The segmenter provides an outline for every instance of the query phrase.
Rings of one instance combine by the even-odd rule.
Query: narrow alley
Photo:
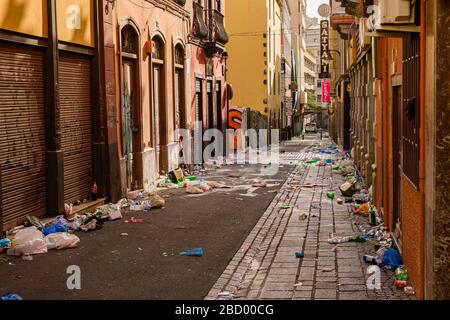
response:
[[[450,0],[0,0],[0,300],[135,300],[163,309],[164,316],[157,319],[210,318],[225,316],[282,316],[308,305],[335,303],[344,309],[355,301],[400,301],[408,303],[450,301],[450,177]],[[370,307],[362,314],[377,314]]]
[[[381,271],[381,290],[369,290],[366,285],[368,265],[363,261],[363,254],[374,254],[373,243],[354,243],[328,244],[328,238],[362,234],[355,222],[362,227],[368,224],[365,218],[355,219],[351,206],[337,203],[326,196],[331,191],[339,195],[339,187],[346,178],[333,172],[331,163],[325,166],[316,166],[317,159],[331,159],[329,155],[317,152],[332,145],[329,140],[317,140],[317,135],[308,135],[305,140],[297,139],[281,146],[279,172],[274,176],[260,176],[260,165],[231,165],[208,171],[200,176],[207,181],[218,181],[230,187],[200,194],[186,194],[184,189],[163,189],[161,193],[166,201],[166,207],[145,212],[126,212],[124,218],[142,219],[144,223],[128,225],[122,220],[107,223],[102,229],[92,233],[80,234],[81,243],[78,248],[38,255],[31,261],[4,256],[0,262],[0,292],[18,292],[28,299],[280,299],[412,299],[394,287],[394,271]],[[82,290],[66,290],[67,267],[76,264],[82,271]],[[202,257],[191,259],[179,255],[183,250],[201,246],[205,252]],[[261,188],[251,186],[256,177],[268,185]],[[304,253],[304,257],[300,259],[295,256],[296,252]],[[31,280],[35,285],[29,286]]]

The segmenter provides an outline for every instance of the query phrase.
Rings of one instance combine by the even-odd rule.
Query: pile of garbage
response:
[[[393,236],[384,225],[383,220],[372,202],[371,189],[364,189],[364,180],[360,175],[354,163],[346,153],[339,153],[339,150],[326,149],[325,151],[333,153],[338,160],[327,161],[326,165],[332,165],[333,173],[342,175],[346,180],[339,188],[343,198],[336,198],[337,204],[351,203],[355,219],[355,223],[359,228],[360,233],[352,235],[340,236],[332,234],[328,242],[335,245],[346,242],[366,242],[374,245],[374,254],[368,254],[363,257],[364,261],[369,264],[375,265],[388,270],[395,270],[395,278],[394,285],[398,288],[404,290],[405,294],[410,295],[415,295],[414,288],[408,285],[408,273],[403,263],[401,255],[395,246],[395,242]],[[329,199],[334,199],[334,194],[330,193],[327,195]],[[313,163],[320,166],[320,162],[313,158]]]
[[[229,188],[225,183],[217,181],[207,181],[197,176],[207,173],[207,170],[212,170],[220,168],[222,166],[215,161],[205,163],[202,167],[197,165],[194,168],[193,173],[194,171],[197,175],[189,175],[189,171],[184,171],[180,168],[170,171],[167,176],[161,176],[157,183],[158,188],[171,189],[179,189],[184,188],[186,191],[186,193],[193,194],[200,194],[212,191],[214,189]]]
[[[47,223],[43,223],[39,218],[32,216],[27,217],[26,225],[22,225],[9,230],[5,239],[0,239],[0,253],[6,253],[12,256],[21,256],[25,260],[33,260],[32,255],[47,253],[50,250],[59,250],[73,248],[77,247],[80,243],[80,238],[74,234],[78,231],[89,231],[102,229],[105,222],[122,219],[124,210],[144,212],[157,208],[163,208],[165,205],[165,201],[159,194],[141,191],[130,193],[127,198],[122,199],[116,204],[111,203],[99,207],[92,213],[80,214],[72,215],[73,206],[65,204],[65,215],[59,215]]]

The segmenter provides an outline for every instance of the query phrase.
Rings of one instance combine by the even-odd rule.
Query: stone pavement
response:
[[[321,155],[300,150],[296,152],[287,152],[281,155],[281,163],[297,161],[298,165],[291,174],[281,189],[205,299],[276,299],[299,300],[324,299],[339,300],[396,299],[410,299],[402,291],[395,288],[393,271],[381,270],[382,290],[370,290],[366,288],[367,266],[362,259],[363,254],[374,253],[373,245],[366,243],[346,243],[331,245],[327,241],[331,235],[355,235],[359,233],[353,222],[354,218],[350,205],[341,205],[327,198],[327,192],[333,190],[336,196],[340,195],[339,187],[345,179],[341,175],[333,174],[331,166],[324,167],[308,165],[304,161]],[[295,257],[295,252],[304,252],[304,258],[300,259]],[[317,184],[314,188],[300,187],[306,184]],[[305,221],[299,218],[304,213],[309,214]],[[289,205],[291,209],[279,209],[283,205]],[[323,145],[329,145],[329,141],[322,141]]]

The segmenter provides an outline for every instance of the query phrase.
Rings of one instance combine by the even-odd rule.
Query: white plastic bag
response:
[[[10,255],[20,256],[21,255],[29,255],[45,253],[47,252],[47,246],[45,241],[42,232],[38,230],[35,226],[27,228],[18,231],[12,243],[12,248],[8,249],[7,254]]]
[[[45,237],[45,240],[47,247],[48,250],[56,249],[58,250],[70,248],[74,248],[78,246],[80,242],[80,240],[76,235],[68,233],[54,233]]]
[[[203,190],[196,186],[190,185],[188,185],[186,189],[186,193],[193,194],[200,194],[204,192]]]
[[[110,204],[108,207],[108,219],[111,221],[115,220],[122,219],[122,216],[121,209],[119,206]]]

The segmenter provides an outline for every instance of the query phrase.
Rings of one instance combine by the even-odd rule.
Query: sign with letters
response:
[[[331,77],[330,74],[329,48],[329,21],[327,20],[321,20],[320,25],[320,45],[321,43],[320,53],[321,57],[320,62],[320,68],[319,78],[322,79],[327,79]]]

